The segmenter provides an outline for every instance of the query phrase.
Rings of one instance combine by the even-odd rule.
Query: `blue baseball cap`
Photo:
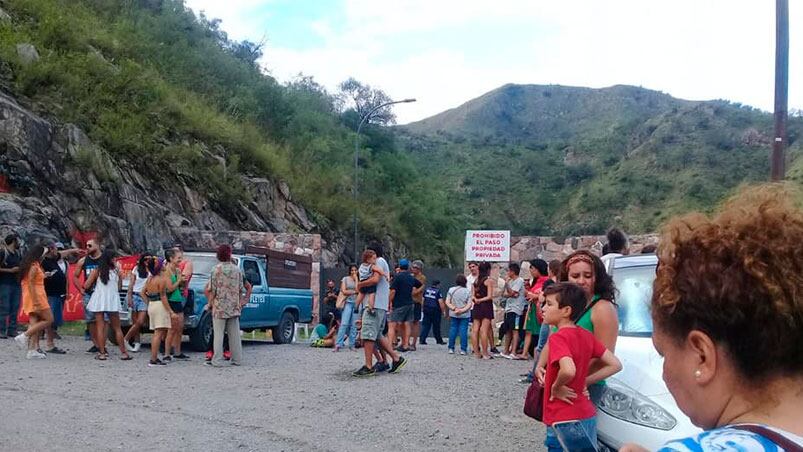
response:
[[[401,259],[398,264],[401,269],[405,270],[409,269],[409,265],[410,265],[409,261],[406,259]]]

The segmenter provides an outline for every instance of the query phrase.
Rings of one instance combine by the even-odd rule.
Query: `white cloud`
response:
[[[349,76],[381,88],[395,98],[416,97],[419,102],[400,106],[395,110],[401,122],[417,120],[455,106],[505,83],[547,83],[600,87],[616,84],[631,84],[661,90],[680,98],[697,99],[724,98],[771,110],[773,102],[774,60],[774,3],[743,0],[678,0],[670,2],[570,0],[555,2],[515,0],[484,1],[474,0],[408,1],[377,0],[344,0],[341,18],[320,17],[299,33],[317,33],[323,45],[300,50],[291,42],[268,41],[264,64],[279,80],[286,81],[300,72],[311,75],[330,89]],[[245,0],[218,2],[211,0],[189,0],[188,5],[196,9],[207,9],[207,16],[223,18],[223,28],[235,38],[257,40],[270,31],[264,29],[265,1]],[[433,42],[425,49],[401,46],[419,37],[450,29],[469,30],[499,47],[492,55],[453,43]],[[803,88],[796,82],[803,70],[803,63],[795,57],[803,46],[802,34],[793,34],[802,24],[793,3],[790,13],[790,107],[803,107]],[[282,14],[279,5],[272,14]]]

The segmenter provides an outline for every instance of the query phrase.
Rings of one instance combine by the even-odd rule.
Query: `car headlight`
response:
[[[610,416],[639,425],[662,430],[670,430],[676,426],[677,421],[671,414],[647,397],[641,394],[620,381],[612,378],[607,380],[598,408]]]

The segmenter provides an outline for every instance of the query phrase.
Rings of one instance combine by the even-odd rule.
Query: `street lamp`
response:
[[[402,103],[411,103],[417,100],[413,98],[403,99],[404,100],[386,102],[377,106],[372,109],[364,116],[359,124],[356,132],[355,141],[354,170],[354,185],[353,189],[354,211],[353,219],[354,241],[354,252],[355,262],[358,262],[359,257],[358,252],[359,249],[358,244],[357,211],[358,207],[357,201],[358,195],[358,176],[359,154],[359,141],[361,128],[378,110],[391,105]]]

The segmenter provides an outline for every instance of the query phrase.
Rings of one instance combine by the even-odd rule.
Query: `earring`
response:
[[[699,379],[702,375],[702,371],[698,369],[694,371],[694,375],[696,379]]]

